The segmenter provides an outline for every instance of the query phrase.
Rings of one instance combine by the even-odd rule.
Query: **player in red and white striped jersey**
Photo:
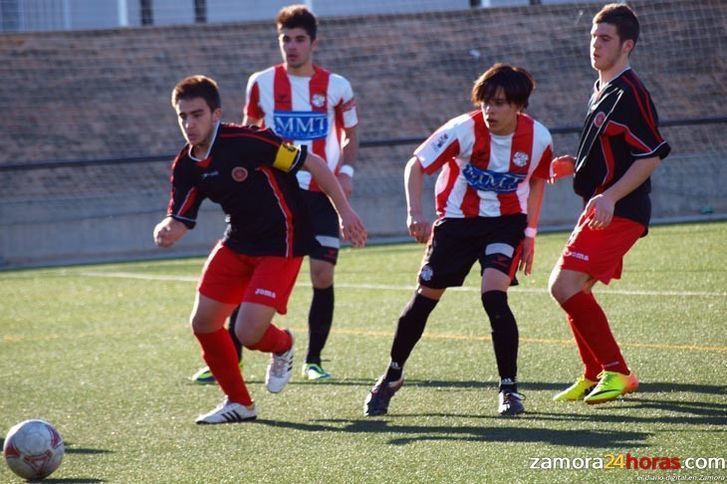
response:
[[[352,181],[358,148],[356,100],[348,79],[313,64],[313,53],[317,46],[317,19],[304,5],[291,5],[280,10],[276,18],[278,37],[283,63],[252,74],[247,84],[243,124],[269,128],[285,140],[304,146],[325,160],[331,172],[335,174],[346,196],[350,197],[353,188]],[[321,354],[331,329],[334,309],[334,272],[340,246],[338,218],[329,200],[320,190],[308,171],[300,170],[296,175],[303,192],[303,199],[308,209],[315,239],[309,258],[313,294],[309,315],[309,346],[302,372],[304,377],[310,380],[326,380],[332,376],[321,366]],[[209,373],[202,368],[193,378],[197,381],[206,382],[211,380]],[[229,323],[234,333],[234,314]]]
[[[479,261],[482,271],[481,299],[492,328],[492,339],[500,377],[498,412],[503,415],[515,415],[525,411],[516,385],[518,336],[517,324],[508,304],[506,291],[513,282],[518,266],[527,276],[532,269],[538,220],[546,180],[549,176],[552,153],[552,136],[544,126],[522,112],[527,106],[535,82],[524,69],[496,63],[476,81],[472,91],[472,100],[479,109],[452,119],[436,131],[416,150],[405,171],[409,232],[419,242],[428,242],[416,292],[400,317],[391,350],[389,368],[376,384],[367,398],[364,407],[365,416],[387,413],[389,400],[403,383],[403,366],[422,334],[428,317],[448,287],[461,286],[475,261]],[[422,212],[421,198],[424,175],[430,175],[440,170],[435,189],[437,218],[432,227]]]

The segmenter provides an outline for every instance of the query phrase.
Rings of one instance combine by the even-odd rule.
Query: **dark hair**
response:
[[[188,100],[194,98],[203,98],[212,112],[221,107],[221,101],[218,87],[216,82],[211,78],[201,75],[195,75],[186,77],[177,83],[172,91],[171,98],[171,104],[175,107],[179,100],[184,99]]]
[[[506,99],[509,103],[513,103],[525,109],[528,105],[529,97],[535,87],[535,81],[529,72],[522,68],[509,65],[510,64],[497,63],[484,72],[475,82],[473,87],[471,96],[472,102],[476,105],[480,105],[489,101],[495,96],[498,88],[502,88],[505,94]]]
[[[276,22],[278,30],[284,29],[303,28],[310,37],[312,41],[316,39],[318,22],[316,17],[311,13],[305,5],[299,4],[285,6],[279,11],[276,17]]]
[[[627,40],[632,40],[635,46],[639,36],[640,28],[638,19],[634,11],[628,5],[617,3],[612,3],[604,6],[593,18],[593,24],[607,23],[615,26],[618,35],[621,43]]]

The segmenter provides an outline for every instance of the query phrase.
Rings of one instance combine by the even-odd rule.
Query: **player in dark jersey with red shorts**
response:
[[[356,246],[365,245],[366,232],[362,222],[350,206],[337,181],[320,157],[285,142],[270,130],[221,123],[221,104],[216,82],[204,76],[192,76],[179,81],[172,93],[172,105],[177,113],[180,127],[187,143],[174,161],[171,198],[166,217],[154,229],[155,244],[168,248],[195,225],[200,204],[207,198],[221,206],[227,217],[228,225],[224,237],[212,251],[204,267],[191,317],[192,329],[201,346],[203,357],[226,396],[225,400],[211,412],[199,416],[195,422],[202,424],[238,422],[257,418],[256,409],[243,380],[232,338],[223,326],[226,318],[241,302],[236,329],[237,338],[249,349],[272,353],[266,377],[266,388],[273,393],[280,392],[290,379],[293,360],[293,338],[290,331],[281,329],[270,323],[275,313],[285,314],[288,299],[296,279],[303,257],[310,249],[312,235],[295,174],[301,167],[307,169],[331,200],[339,214],[342,234]]]
[[[639,238],[646,235],[651,215],[650,193],[650,175],[671,150],[659,132],[657,113],[648,92],[629,65],[629,56],[638,40],[639,22],[633,11],[625,4],[608,4],[594,16],[591,32],[591,63],[600,75],[589,103],[577,157],[565,156],[554,159],[554,168],[561,166],[575,170],[574,186],[576,193],[584,199],[585,207],[550,278],[549,291],[565,311],[585,368],[584,373],[572,386],[554,396],[555,401],[584,401],[590,404],[602,403],[634,391],[638,386],[636,375],[630,370],[610,329],[607,317],[591,291],[594,284],[599,281],[605,284],[621,275],[623,257]]]

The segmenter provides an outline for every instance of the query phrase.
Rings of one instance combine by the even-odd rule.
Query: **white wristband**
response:
[[[354,169],[353,166],[347,164],[343,164],[339,169],[339,174],[343,174],[353,178],[354,173]]]
[[[530,227],[526,227],[524,231],[524,235],[529,238],[534,238],[537,234],[537,228]]]

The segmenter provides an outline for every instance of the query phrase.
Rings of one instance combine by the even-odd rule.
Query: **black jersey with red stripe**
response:
[[[197,160],[190,155],[190,145],[186,145],[173,162],[172,177],[172,190],[167,214],[190,228],[194,228],[201,203],[206,198],[220,205],[225,213],[228,226],[222,242],[231,249],[242,254],[261,256],[302,256],[308,253],[312,239],[312,233],[295,174],[302,166],[306,157],[306,147],[296,147],[285,142],[271,130],[223,123],[219,125],[208,156],[203,160]]]
[[[574,183],[575,192],[587,202],[591,197],[604,191],[617,182],[637,160],[657,156],[662,159],[668,155],[671,149],[660,133],[658,127],[658,115],[649,93],[635,73],[629,68],[602,88],[596,81],[594,93],[589,102],[588,112],[581,135],[576,164]],[[616,203],[614,215],[630,219],[648,227],[651,214],[651,204],[649,196],[651,189],[650,178]]]

